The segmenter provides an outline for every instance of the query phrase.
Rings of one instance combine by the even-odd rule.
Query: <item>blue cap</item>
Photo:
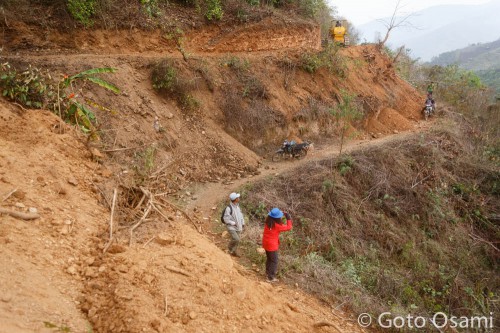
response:
[[[279,208],[275,208],[271,209],[271,210],[268,215],[269,216],[273,218],[279,218],[283,217],[284,214],[283,213]]]

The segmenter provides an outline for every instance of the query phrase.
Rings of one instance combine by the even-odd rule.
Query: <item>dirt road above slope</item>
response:
[[[179,45],[188,55],[197,54],[251,52],[256,52],[278,50],[317,50],[321,49],[321,34],[319,26],[307,21],[296,21],[292,22],[285,18],[269,17],[257,22],[242,25],[218,26],[207,27],[179,33],[167,33],[157,30],[153,31],[129,30],[75,30],[70,33],[53,30],[47,31],[18,22],[14,22],[6,28],[3,37],[4,52],[11,55],[17,52],[41,54],[67,53],[116,54],[128,53],[164,55],[178,53]]]

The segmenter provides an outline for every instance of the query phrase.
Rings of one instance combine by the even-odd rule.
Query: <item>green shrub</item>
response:
[[[329,10],[328,6],[325,0],[297,0],[298,3],[301,11],[301,14],[307,17],[312,18],[317,18],[320,13]]]
[[[67,7],[70,13],[78,22],[82,23],[85,27],[89,27],[93,25],[92,16],[95,14],[96,0],[68,0]]]
[[[83,87],[88,81],[118,95],[120,92],[119,88],[97,76],[98,74],[113,73],[118,69],[112,68],[94,68],[69,76],[65,75],[59,83],[59,92],[55,101],[52,105],[52,110],[57,113],[66,120],[78,125],[82,131],[90,136],[91,138],[96,139],[97,135],[95,128],[96,117],[89,104],[102,110],[109,110],[109,109],[85,97]]]
[[[207,0],[207,7],[205,15],[206,18],[211,21],[214,20],[221,20],[223,16],[224,12],[223,13],[222,5],[220,0]]]
[[[322,184],[322,190],[323,192],[327,192],[331,190],[335,184],[333,180],[329,179],[325,179]]]
[[[260,0],[246,0],[247,3],[251,6],[259,6],[260,4]]]
[[[356,95],[351,94],[344,90],[341,90],[341,94],[340,98],[341,102],[335,108],[331,109],[331,114],[336,118],[339,123],[341,135],[340,140],[340,150],[339,154],[342,154],[342,150],[345,142],[348,137],[347,133],[352,124],[363,117],[363,114],[360,110],[362,109],[359,101]],[[346,166],[350,167],[349,165]]]
[[[238,72],[244,72],[249,70],[251,66],[250,62],[246,59],[242,59],[238,57],[234,56],[229,56],[231,57],[226,58],[221,61],[221,65],[225,66],[237,71]]]
[[[135,163],[134,168],[137,175],[141,183],[148,179],[155,166],[155,162],[157,151],[156,145],[151,145],[153,146],[149,146],[142,151],[135,153]]]
[[[141,2],[141,4],[144,10],[149,17],[155,17],[159,15],[160,15],[160,10],[158,6],[158,0],[140,0]]]
[[[330,73],[335,74],[343,78],[346,76],[347,64],[345,59],[340,55],[339,51],[339,47],[335,45],[329,45],[322,51],[318,53],[307,53],[302,55],[300,66],[302,69],[312,74],[322,68],[329,69]]]
[[[354,158],[350,155],[346,156],[338,163],[338,168],[341,176],[344,176],[351,171],[353,167],[355,162]]]
[[[173,65],[167,61],[162,61],[153,69],[152,78],[154,90],[155,89],[159,91],[164,91],[168,93],[172,93],[174,92],[178,82],[177,76],[177,72]]]
[[[4,97],[28,107],[39,109],[47,105],[49,99],[53,98],[55,94],[53,83],[50,79],[50,76],[39,69],[31,66],[24,70],[19,72],[11,67],[9,63],[0,64],[0,88]]]
[[[113,68],[97,68],[84,71],[72,76],[65,75],[59,82],[55,82],[48,72],[43,72],[39,69],[28,66],[28,68],[20,72],[14,69],[7,63],[0,65],[0,87],[2,90],[2,95],[11,100],[31,108],[47,108],[57,114],[63,119],[74,124],[78,125],[83,132],[88,133],[92,136],[96,135],[94,128],[96,117],[89,105],[89,99],[87,99],[83,96],[84,92],[83,87],[85,83],[90,82],[119,94],[119,89],[112,84],[96,76],[96,74],[107,73],[112,73],[117,70]],[[104,110],[110,110],[91,100],[90,104]]]
[[[181,97],[180,103],[182,108],[182,109],[186,111],[191,112],[198,110],[200,107],[200,102],[190,94],[186,94]]]
[[[320,68],[325,66],[325,64],[323,58],[318,54],[305,54],[302,56],[301,67],[301,68],[309,73],[313,74],[314,73]]]

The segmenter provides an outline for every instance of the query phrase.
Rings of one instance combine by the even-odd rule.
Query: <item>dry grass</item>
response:
[[[432,133],[416,135],[410,139],[356,153],[348,158],[328,160],[308,165],[290,174],[273,178],[257,185],[248,192],[247,211],[254,212],[256,207],[278,206],[291,212],[294,219],[294,231],[282,235],[282,272],[290,283],[295,283],[329,301],[346,304],[356,311],[377,313],[395,306],[405,313],[419,313],[425,315],[438,311],[462,315],[487,314],[497,311],[500,281],[498,277],[500,229],[498,218],[500,210],[499,199],[500,174],[497,167],[488,159],[479,160],[473,142],[463,139],[463,133],[440,130]]]
[[[276,129],[285,126],[285,120],[282,115],[267,104],[263,98],[262,90],[255,88],[248,91],[251,96],[244,96],[246,90],[242,89],[241,81],[237,79],[232,79],[227,82],[223,89],[225,93],[223,102],[221,106],[222,112],[224,116],[224,122],[227,132],[251,149],[260,153],[264,152],[266,148],[262,143],[268,141],[266,138],[272,135]]]

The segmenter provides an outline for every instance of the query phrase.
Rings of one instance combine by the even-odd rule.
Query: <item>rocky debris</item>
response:
[[[84,272],[84,276],[90,278],[96,278],[98,275],[98,270],[96,268],[92,267],[87,267]]]
[[[162,245],[166,245],[171,244],[175,242],[175,238],[165,233],[161,233],[156,237],[155,241],[159,244]]]
[[[194,311],[190,311],[189,313],[189,317],[192,321],[193,320],[197,317],[197,315]]]
[[[104,155],[96,148],[91,148],[90,151],[92,158],[98,161],[103,159],[104,157]]]
[[[54,186],[54,192],[61,195],[65,195],[67,194],[67,190],[65,186],[59,182],[57,182]]]
[[[74,275],[78,274],[78,270],[76,265],[71,265],[71,266],[66,269],[68,270],[66,270],[69,274]]]
[[[121,253],[126,252],[127,248],[125,246],[118,244],[114,244],[108,249],[107,253],[113,254],[117,254]]]
[[[99,174],[102,176],[106,178],[110,178],[113,174],[114,173],[110,170],[106,168],[102,168],[102,169],[98,171],[98,175]]]
[[[63,227],[61,228],[60,232],[62,235],[66,235],[70,233],[72,230],[72,221],[70,220],[65,220],[64,223]]]
[[[0,295],[0,300],[5,303],[7,303],[11,301],[13,297],[12,296],[12,295],[7,292],[6,293],[2,293],[1,297]]]
[[[145,274],[142,279],[147,285],[151,285],[152,283],[155,279],[155,277],[153,275],[149,274]]]
[[[72,176],[70,176],[67,180],[68,183],[74,186],[77,186],[78,185],[78,181]]]
[[[26,196],[26,192],[22,190],[18,190],[20,189],[16,190],[12,195],[12,197],[19,199],[19,200],[23,200],[25,197]]]
[[[120,272],[122,273],[126,273],[130,270],[129,269],[126,265],[122,264],[118,265],[115,269]]]

